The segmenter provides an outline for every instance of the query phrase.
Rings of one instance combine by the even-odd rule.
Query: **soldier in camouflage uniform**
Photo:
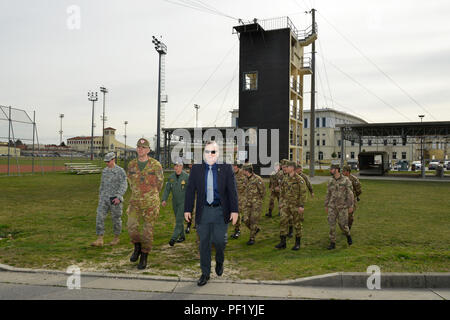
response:
[[[247,180],[245,190],[245,202],[243,211],[242,220],[247,227],[250,231],[250,238],[246,245],[253,245],[255,242],[255,236],[261,230],[258,226],[258,222],[261,214],[262,205],[265,194],[265,186],[264,182],[261,177],[253,173],[253,169],[252,164],[247,163],[243,165],[243,171],[245,175]]]
[[[132,255],[129,261],[134,262],[140,257],[138,269],[145,269],[147,264],[147,257],[152,247],[154,225],[158,217],[160,204],[159,195],[163,185],[164,179],[162,166],[158,161],[148,156],[150,150],[148,140],[142,138],[137,141],[137,147],[138,159],[131,160],[128,166],[127,176],[132,193],[127,211],[128,217],[128,230],[131,240],[135,247]],[[143,230],[141,235],[140,229],[140,220],[143,220]]]
[[[270,175],[269,182],[270,195],[269,208],[269,212],[265,214],[265,216],[270,217],[272,217],[272,213],[275,203],[276,199],[279,207],[280,195],[280,184],[283,176],[281,171],[280,165],[277,161],[274,166],[274,172]]]
[[[173,246],[177,242],[182,242],[185,240],[184,229],[184,205],[186,189],[189,176],[186,172],[183,171],[183,163],[181,159],[178,159],[174,166],[174,173],[169,176],[166,185],[163,195],[162,200],[162,206],[165,207],[166,206],[166,202],[171,192],[172,192],[172,205],[175,215],[176,224],[171,238],[168,245]]]
[[[115,164],[115,154],[111,152],[105,155],[104,160],[107,165],[102,172],[99,194],[99,200],[97,209],[96,226],[97,240],[90,245],[95,246],[103,246],[104,225],[104,221],[109,210],[110,211],[113,223],[114,238],[110,244],[111,245],[117,245],[119,242],[119,238],[122,228],[122,222],[121,218],[123,209],[123,196],[127,189],[127,180],[125,171],[122,168]]]
[[[356,210],[356,202],[359,201],[359,197],[362,193],[362,188],[359,180],[355,175],[351,174],[351,168],[349,165],[345,165],[343,169],[343,175],[350,179],[353,188],[354,200],[353,212],[349,213],[348,216],[348,225],[349,229],[351,229],[353,222],[354,218],[354,214]]]
[[[307,175],[303,173],[303,169],[302,166],[298,160],[295,172],[300,176],[302,177],[306,184],[308,190],[312,198],[314,198],[314,194],[312,186],[309,179]]]
[[[239,161],[237,161],[233,166],[233,168],[236,184],[238,195],[238,205],[239,215],[237,221],[235,225],[235,229],[234,234],[230,236],[233,239],[238,239],[240,235],[240,227],[242,219],[242,213],[244,213],[246,200],[245,195],[246,185],[248,180],[245,174]]]
[[[280,163],[281,163],[281,166],[282,170],[280,170],[281,172],[279,179],[280,196],[281,198],[281,186],[283,182],[284,179],[288,176],[288,172],[287,165],[290,161],[287,159],[282,159]],[[293,221],[291,217],[289,219],[289,229],[287,237],[292,238],[293,234]],[[281,216],[281,210],[282,210],[281,206],[282,204],[280,202],[279,209],[279,216]]]
[[[336,237],[336,219],[338,222],[339,226],[346,236],[347,238],[347,242],[350,246],[352,244],[352,240],[348,226],[348,213],[353,212],[354,200],[352,185],[349,179],[340,173],[340,169],[339,165],[331,165],[330,169],[330,173],[332,176],[328,182],[327,193],[325,200],[325,209],[328,215],[328,221],[330,229],[330,246],[326,249],[330,250],[335,249]]]
[[[281,204],[280,231],[280,238],[281,240],[279,244],[275,246],[278,249],[286,249],[286,237],[288,234],[288,229],[290,221],[292,220],[296,238],[295,244],[292,250],[299,250],[302,233],[302,223],[304,220],[304,207],[306,200],[306,185],[303,179],[295,173],[295,167],[296,165],[294,161],[289,161],[286,168],[287,174],[282,183],[280,200]]]

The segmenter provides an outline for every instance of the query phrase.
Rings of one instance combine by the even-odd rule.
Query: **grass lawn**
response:
[[[273,247],[279,242],[279,217],[276,209],[273,218],[264,217],[270,199],[267,194],[260,222],[261,231],[256,238],[256,244],[250,247],[246,245],[249,233],[246,227],[242,227],[242,236],[237,240],[228,239],[224,277],[232,279],[283,280],[340,271],[365,272],[369,265],[378,265],[382,272],[450,272],[450,183],[395,181],[376,181],[364,180],[362,200],[358,205],[352,235],[354,244],[348,248],[345,236],[338,232],[337,249],[331,252],[326,249],[328,242],[328,226],[323,204],[326,188],[326,184],[314,185],[316,197],[309,200],[306,207],[301,250],[296,252],[289,249],[294,245],[294,239],[289,239],[287,249],[279,251]],[[199,261],[196,257],[195,233],[188,234],[186,242],[170,247],[168,242],[172,233],[175,220],[170,202],[166,208],[161,208],[159,220],[155,227],[154,248],[149,256],[148,269],[140,271],[128,260],[132,249],[126,229],[127,216],[123,214],[123,229],[120,246],[96,248],[88,246],[95,238],[95,223],[100,175],[76,175],[64,173],[50,173],[43,175],[0,178],[0,239],[0,263],[21,267],[65,270],[70,265],[79,265],[82,271],[92,271],[97,270],[122,273],[136,273],[198,277],[200,272]],[[112,240],[112,224],[109,214],[106,221],[106,242]],[[128,203],[129,190],[125,198],[125,207]]]

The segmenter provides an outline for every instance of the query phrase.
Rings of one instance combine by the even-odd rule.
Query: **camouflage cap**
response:
[[[289,166],[293,166],[295,169],[296,165],[296,162],[294,161],[286,161],[286,164],[285,165]]]
[[[330,169],[340,169],[340,165],[338,164],[332,164],[330,167]]]
[[[112,159],[116,158],[116,156],[114,152],[110,152],[106,154],[104,158],[104,161],[107,162],[111,161]]]
[[[280,162],[281,166],[283,166],[287,165],[288,159],[282,159]]]
[[[150,145],[148,140],[144,138],[140,138],[137,143],[137,147],[145,147],[150,148]]]
[[[350,165],[344,165],[343,168],[344,171],[351,172],[351,168]]]
[[[242,169],[245,170],[249,170],[247,171],[251,170],[249,171],[253,170],[253,167],[251,163],[245,163],[244,165],[243,163]]]

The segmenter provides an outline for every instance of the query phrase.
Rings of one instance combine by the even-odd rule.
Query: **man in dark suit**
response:
[[[201,164],[194,164],[190,173],[185,198],[185,212],[184,214],[186,221],[190,221],[194,203],[195,195],[197,195],[196,212],[196,229],[200,239],[199,249],[200,253],[200,263],[202,274],[197,283],[200,286],[205,285],[210,278],[211,260],[211,243],[214,243],[216,251],[216,265],[215,270],[217,275],[221,276],[223,272],[224,254],[226,242],[228,224],[230,220],[235,226],[238,216],[238,202],[236,185],[232,168],[230,164],[217,164],[219,153],[219,149],[217,143],[213,141],[206,143],[204,153],[204,162]]]

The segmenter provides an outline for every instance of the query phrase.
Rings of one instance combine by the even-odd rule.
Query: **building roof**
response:
[[[112,130],[116,131],[116,129],[111,127],[108,127],[103,130]]]
[[[76,136],[78,137],[69,138],[66,140],[91,140],[91,136]],[[102,136],[94,136],[93,138],[95,139],[96,138],[102,138]]]
[[[365,124],[369,123],[365,120],[352,114],[341,111],[331,108],[321,108],[319,109],[315,109],[315,113],[322,112],[332,112],[356,119],[359,121],[360,121]],[[308,109],[309,110],[304,110],[304,113],[309,113],[312,111]]]

